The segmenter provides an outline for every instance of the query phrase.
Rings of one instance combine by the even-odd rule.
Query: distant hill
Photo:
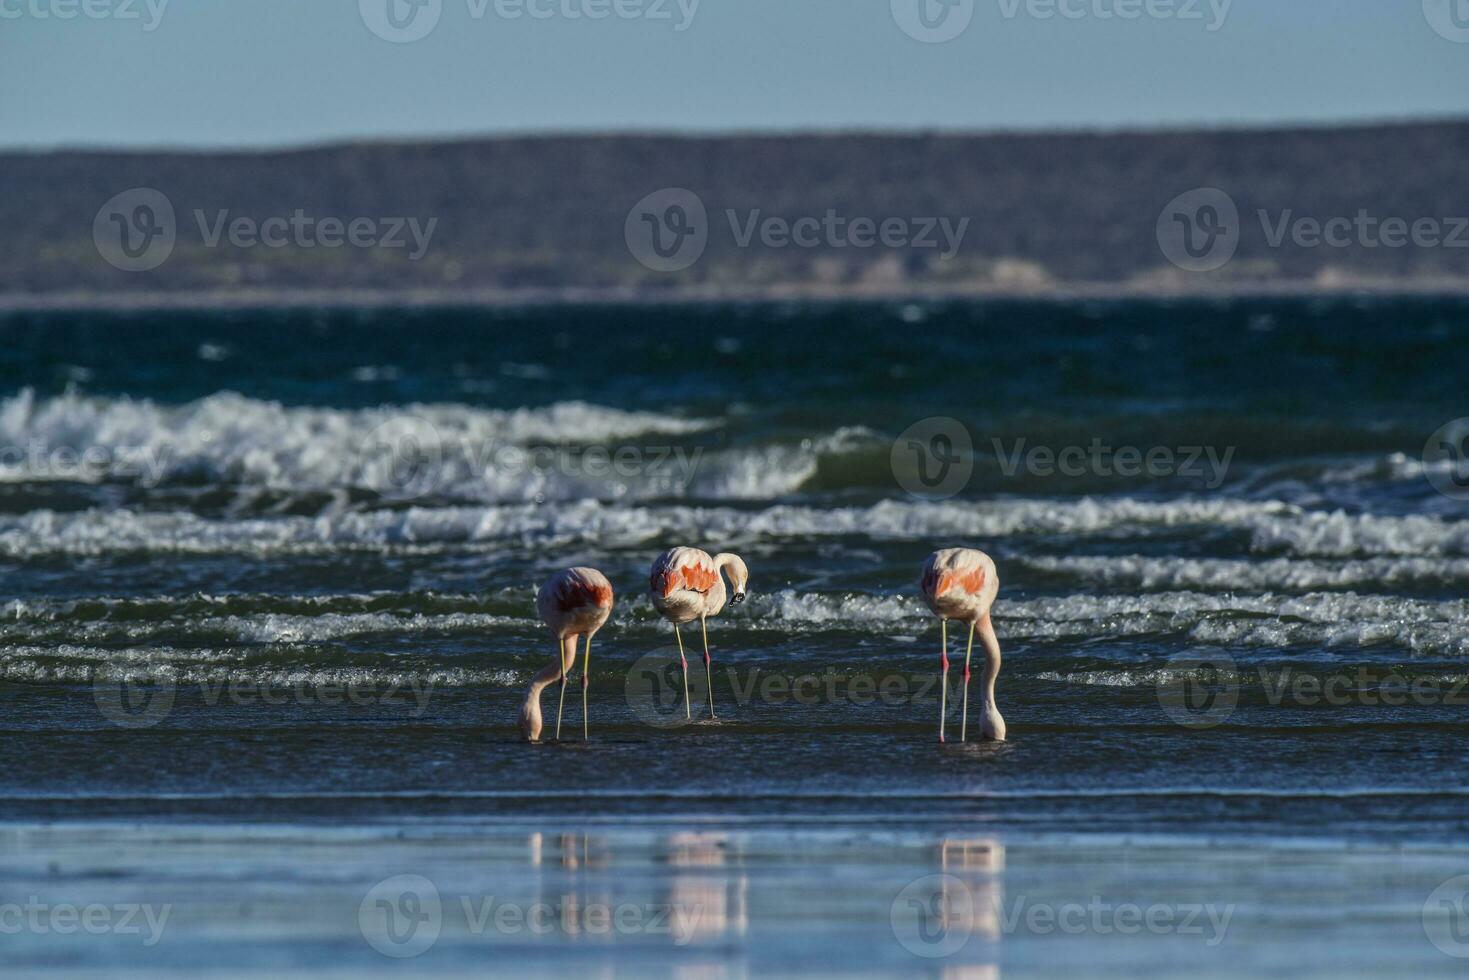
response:
[[[1056,289],[1197,290],[1226,287],[1469,286],[1469,230],[1453,219],[1469,215],[1469,121],[1320,129],[1095,134],[662,136],[626,135],[493,139],[442,143],[344,145],[275,152],[73,152],[0,154],[0,302],[112,295],[266,296],[299,291],[360,292],[386,297],[898,293],[930,290],[1043,292]],[[1165,256],[1158,228],[1191,234],[1195,253],[1232,248],[1233,260],[1212,271],[1187,271]],[[679,271],[661,271],[637,260],[629,243],[650,235],[657,226],[668,249],[686,240],[698,259]],[[956,252],[903,243],[943,218],[952,237],[966,219]],[[120,258],[124,265],[163,256],[149,271],[122,271],[103,259],[98,240],[117,257],[124,228],[140,258]],[[1223,190],[1240,215],[1232,224],[1217,195],[1184,199],[1184,217],[1164,213],[1171,200],[1198,187]],[[664,188],[688,189],[708,215],[668,210],[691,199],[665,196],[629,217],[637,202]],[[404,248],[368,245],[395,230],[390,218],[415,218],[424,254],[415,259],[411,225],[396,230]],[[155,195],[124,195],[108,214],[103,203],[135,187],[156,190],[173,210],[171,250]],[[863,248],[851,244],[852,221],[864,218],[890,241]],[[358,245],[312,246],[321,230],[345,238],[355,218]],[[1385,219],[1401,219],[1409,240],[1398,246],[1382,242]],[[1312,224],[1337,219],[1334,244],[1313,244]],[[779,218],[806,244],[794,245],[760,221]],[[281,247],[251,244],[251,222]],[[246,237],[229,240],[230,223],[243,218]],[[943,243],[943,224],[924,237]]]

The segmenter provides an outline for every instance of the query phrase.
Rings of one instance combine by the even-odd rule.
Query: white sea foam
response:
[[[468,613],[397,615],[381,612],[179,617],[65,622],[17,615],[0,622],[0,680],[79,683],[96,679],[289,684],[410,683],[456,686],[483,684],[510,686],[523,682],[523,672],[501,666],[441,667],[411,656],[393,664],[335,664],[314,645],[345,637],[374,634],[419,638],[441,632],[520,633],[537,630],[526,593],[526,617]],[[993,615],[1003,643],[1074,642],[1167,636],[1191,644],[1244,648],[1300,648],[1344,650],[1378,647],[1414,656],[1462,658],[1469,655],[1469,600],[1428,601],[1349,593],[1244,596],[1189,592],[1132,595],[1078,595],[997,602]],[[816,634],[842,630],[886,636],[911,635],[934,629],[932,617],[917,597],[838,593],[799,593],[789,590],[756,596],[716,623],[715,630]],[[637,599],[620,607],[612,625],[619,634],[663,634],[667,625]],[[1157,681],[1121,667],[1117,685]],[[1110,675],[1104,672],[1080,680],[1057,674],[1058,680],[1107,685]],[[58,629],[65,629],[65,642],[52,644]],[[197,608],[201,597],[178,600]]]
[[[1072,500],[1018,500],[938,504],[886,501],[865,507],[824,508],[785,504],[751,510],[720,506],[616,506],[589,499],[554,506],[523,504],[330,511],[316,517],[264,517],[207,519],[186,511],[90,510],[70,513],[45,510],[0,517],[0,554],[15,556],[141,551],[166,553],[303,552],[350,549],[463,547],[509,541],[548,547],[585,543],[614,546],[653,542],[674,537],[741,542],[769,539],[859,536],[892,540],[966,540],[978,542],[1011,535],[1060,534],[1110,537],[1151,535],[1175,529],[1231,529],[1247,535],[1253,550],[1311,557],[1438,556],[1469,554],[1469,521],[1309,512],[1283,503],[1217,499],[1185,499],[1157,502],[1123,498]]]
[[[111,649],[69,644],[55,647],[23,645],[7,647],[0,655],[0,680],[37,683],[96,683],[100,681],[186,685],[268,685],[278,687],[324,688],[345,686],[414,689],[483,686],[515,687],[525,682],[529,674],[506,668],[437,668],[416,670],[382,666],[318,666],[247,662],[238,650],[150,648]]]
[[[1007,564],[1045,573],[1069,577],[1088,584],[1153,591],[1197,588],[1252,591],[1290,590],[1295,591],[1356,587],[1378,589],[1441,585],[1446,582],[1469,580],[1469,559],[1451,558],[1384,557],[1337,561],[1279,558],[1254,561],[1239,559],[1207,559],[1134,555],[1105,556],[1012,558]]]
[[[1037,674],[1035,679],[1073,685],[1114,688],[1154,688],[1163,684],[1180,682],[1198,677],[1198,670],[1191,668],[1150,667],[1132,669],[1128,668],[1075,671],[1045,671]],[[1423,673],[1415,671],[1408,674],[1399,674],[1413,681],[1432,684],[1436,693],[1447,693],[1469,681],[1469,676],[1459,672],[1437,672]],[[1290,675],[1268,667],[1264,676],[1258,671],[1241,665],[1235,672],[1235,680],[1242,686],[1262,687],[1271,684],[1280,686]],[[1379,669],[1367,682],[1368,688],[1386,675]],[[1341,676],[1351,677],[1351,672]]]
[[[133,643],[175,635],[183,630],[224,638],[239,644],[311,644],[376,633],[420,638],[435,633],[459,633],[510,627],[534,627],[537,621],[532,615],[519,619],[482,613],[453,613],[446,616],[394,616],[388,613],[327,613],[316,616],[293,616],[269,612],[258,616],[225,616],[183,621],[167,620],[120,621],[100,620],[60,624],[40,629],[28,623],[0,624],[0,634],[32,639],[62,631],[73,642],[101,642],[121,638]]]
[[[1366,555],[1469,555],[1469,521],[1426,516],[1388,516],[1313,511],[1302,513],[1292,520],[1262,520],[1252,526],[1251,549],[1263,553],[1282,552],[1302,556],[1352,557]]]
[[[253,486],[293,492],[354,488],[399,493],[407,489],[485,500],[596,496],[687,484],[687,459],[662,455],[671,439],[714,428],[720,422],[568,402],[537,408],[494,410],[454,404],[414,405],[353,410],[288,406],[224,391],[184,405],[168,406],[145,400],[67,395],[40,400],[27,388],[0,403],[0,480],[124,481],[148,485],[184,480]],[[599,456],[589,463],[566,447],[610,445],[639,454],[619,471]],[[738,458],[730,466],[735,471],[750,464]],[[405,470],[406,453],[415,453]]]
[[[1418,656],[1457,656],[1469,654],[1469,600],[1421,601],[1392,596],[1337,593],[1234,595],[1182,591],[1126,596],[1077,595],[1019,600],[1000,598],[993,609],[997,630],[1007,641],[1075,641],[1167,635],[1192,643],[1255,647],[1398,648]],[[932,615],[917,597],[783,592],[753,596],[740,611],[729,615],[733,625],[746,630],[806,633],[843,629],[873,633],[915,632],[934,628]]]

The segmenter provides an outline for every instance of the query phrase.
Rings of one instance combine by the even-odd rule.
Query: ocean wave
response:
[[[87,397],[73,393],[42,400],[29,388],[0,402],[0,481],[122,482],[149,487],[183,482],[251,486],[296,493],[354,488],[394,496],[445,496],[476,500],[517,500],[552,497],[607,496],[648,483],[652,494],[683,479],[690,460],[665,444],[715,428],[721,421],[611,408],[574,401],[533,408],[498,410],[451,404],[417,404],[353,410],[316,407],[292,407],[224,391],[177,407],[144,399]],[[748,484],[754,463],[737,458],[724,478]],[[629,455],[572,453],[571,447],[604,447],[621,439]],[[709,464],[717,480],[721,466]]]
[[[1253,591],[1308,590],[1361,587],[1378,588],[1438,588],[1451,584],[1469,583],[1469,559],[1451,558],[1385,557],[1336,561],[1282,558],[1256,560],[1159,557],[1133,554],[1099,557],[1013,557],[1005,564],[1047,577],[1105,587],[1150,590],[1208,589]]]
[[[1436,602],[1410,600],[1395,596],[1346,593],[1241,596],[1184,592],[1129,596],[1073,596],[996,604],[997,621],[1014,620],[1013,634],[1028,639],[1057,640],[1168,635],[1199,644],[1264,648],[1320,647],[1325,649],[1379,647],[1400,649],[1417,656],[1461,657],[1469,654],[1469,603],[1459,600]]]
[[[299,687],[311,689],[353,687],[416,689],[480,686],[517,687],[528,681],[529,673],[509,668],[457,668],[428,667],[417,669],[383,665],[324,666],[308,664],[246,663],[237,649],[181,649],[158,647],[117,649],[69,645],[53,647],[21,645],[8,647],[0,655],[0,681],[42,683],[213,685],[250,685],[282,688]]]
[[[1291,682],[1292,677],[1339,677],[1351,682],[1347,689],[1355,691],[1391,690],[1396,694],[1407,694],[1403,686],[1417,683],[1435,694],[1447,694],[1469,684],[1469,675],[1462,672],[1394,670],[1388,675],[1380,665],[1364,666],[1360,676],[1354,676],[1354,668],[1334,668],[1326,672],[1275,668],[1255,668],[1241,664],[1234,672],[1233,681],[1238,690],[1280,689]],[[1081,686],[1125,689],[1138,688],[1151,689],[1198,679],[1198,671],[1190,667],[1147,667],[1098,669],[1075,671],[1044,671],[1035,675],[1036,680]],[[1386,677],[1392,677],[1391,684],[1383,684]]]
[[[1336,557],[1469,555],[1469,522],[1417,516],[1394,517],[1315,512],[1277,501],[1248,501],[1224,498],[1148,501],[1129,498],[1083,498],[1076,500],[1011,500],[933,503],[886,501],[864,507],[818,507],[784,503],[759,509],[692,505],[619,506],[588,499],[562,505],[515,504],[328,511],[314,517],[291,516],[208,519],[188,511],[90,510],[71,512],[40,510],[0,517],[0,554],[11,556],[124,552],[193,553],[288,553],[359,549],[460,547],[511,541],[544,548],[584,543],[616,547],[681,538],[732,541],[860,536],[881,540],[968,540],[979,544],[993,538],[1034,534],[1111,537],[1154,535],[1189,529],[1236,531],[1246,536],[1252,553]]]
[[[1461,657],[1469,654],[1469,600],[1421,601],[1392,596],[1333,593],[1240,595],[1191,592],[1170,592],[1130,596],[1078,595],[1019,600],[1000,598],[992,611],[1002,642],[1062,642],[1167,636],[1188,643],[1256,648],[1320,647],[1328,649],[1397,648],[1416,656]],[[878,632],[919,632],[935,628],[932,615],[917,597],[783,593],[750,599],[736,622],[741,629],[810,632],[838,629]]]
[[[384,613],[326,614],[310,616],[265,613],[249,616],[137,622],[92,621],[36,625],[0,623],[0,638],[33,642],[49,640],[89,643],[164,641],[185,634],[196,640],[249,645],[319,643],[345,638],[382,634],[423,637],[451,634],[466,634],[507,627],[531,628],[539,624],[533,615],[518,618],[486,614],[464,613],[433,616],[417,615],[401,616]],[[532,612],[528,602],[525,611]]]
[[[1383,516],[1367,514],[1351,514],[1341,511],[1310,511],[1301,513],[1293,520],[1267,520],[1256,523],[1251,529],[1251,548],[1256,552],[1344,558],[1366,555],[1469,555],[1469,521],[1447,519],[1434,516]]]
[[[1426,601],[1348,592],[1244,595],[1184,591],[1129,595],[1080,595],[1027,599],[999,599],[994,608],[995,626],[1005,642],[1063,643],[1166,637],[1186,643],[1252,648],[1397,649],[1415,656],[1461,656],[1469,654],[1469,600]],[[152,612],[148,618],[94,616],[77,620],[63,610],[15,609],[0,622],[0,637],[14,649],[54,642],[53,651],[157,643],[148,661],[167,662],[175,658],[216,660],[226,656],[174,650],[179,643],[207,649],[237,644],[230,657],[281,656],[293,659],[341,656],[312,648],[346,638],[376,636],[416,640],[431,650],[433,637],[459,635],[513,635],[516,648],[543,630],[533,611],[532,592],[503,592],[493,603],[504,612],[454,611],[427,614],[377,610],[292,612],[260,611],[221,615],[200,614],[210,605],[197,597],[182,598],[174,609],[161,599],[141,600]],[[809,635],[847,631],[882,637],[913,636],[934,630],[934,618],[916,595],[875,595],[863,593],[802,593],[786,590],[753,596],[712,623],[712,631]],[[666,637],[667,625],[638,592],[619,603],[606,635]],[[435,607],[475,606],[474,596],[435,596]],[[117,600],[87,600],[91,610]]]
[[[329,614],[388,613],[398,617],[468,613],[493,613],[508,615],[533,607],[534,588],[528,586],[522,589],[504,588],[483,593],[455,593],[431,591],[285,595],[254,593],[159,595],[150,596],[54,598],[36,597],[10,600],[0,605],[0,625],[8,621],[71,624],[105,620],[119,622],[264,616],[318,617]]]

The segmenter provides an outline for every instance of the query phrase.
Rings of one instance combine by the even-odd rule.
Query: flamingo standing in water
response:
[[[731,553],[721,553],[713,557],[698,548],[676,547],[661,554],[653,563],[650,576],[650,594],[654,607],[672,623],[678,643],[682,665],[687,719],[692,717],[688,688],[688,670],[679,625],[697,619],[701,623],[711,719],[715,717],[712,683],[712,663],[708,645],[706,619],[723,611],[727,595],[722,573],[728,574],[733,593],[732,602],[739,603],[745,599],[748,571],[743,559]]]
[[[994,562],[984,553],[975,549],[955,548],[936,551],[924,562],[921,591],[930,609],[942,622],[940,743],[944,742],[947,684],[949,661],[947,654],[947,622],[952,619],[968,623],[970,628],[964,668],[964,704],[961,725],[961,742],[967,738],[967,713],[970,661],[976,628],[979,632],[986,654],[983,676],[984,696],[980,719],[982,738],[1001,741],[1006,739],[1006,725],[995,703],[995,683],[1001,664],[1001,650],[990,619],[991,606],[998,593],[999,581]]]
[[[579,636],[586,636],[585,657],[581,682],[583,706],[584,739],[588,738],[587,702],[591,639],[609,617],[614,601],[613,589],[608,579],[600,571],[585,567],[575,567],[553,575],[539,590],[536,601],[538,614],[557,639],[558,649],[554,661],[534,676],[519,715],[519,727],[526,741],[539,741],[542,727],[540,696],[545,687],[558,678],[561,686],[555,739],[560,739],[567,676],[575,663]]]

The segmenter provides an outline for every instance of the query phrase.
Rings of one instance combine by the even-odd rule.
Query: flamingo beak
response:
[[[742,591],[734,593],[731,601],[736,604],[743,602],[746,597],[746,593]]]

